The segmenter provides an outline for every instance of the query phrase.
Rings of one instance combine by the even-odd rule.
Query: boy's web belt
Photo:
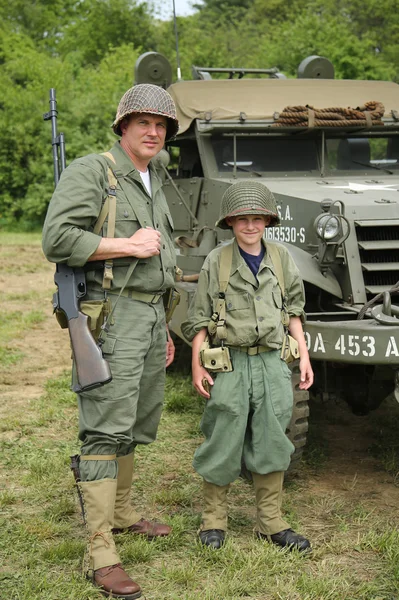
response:
[[[264,346],[253,346],[249,347],[245,346],[233,346],[232,349],[237,350],[241,352],[243,352],[251,356],[266,352],[273,350],[274,349]]]

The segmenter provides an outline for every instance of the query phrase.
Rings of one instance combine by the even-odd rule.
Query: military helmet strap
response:
[[[225,245],[222,249],[220,258],[219,273],[219,295],[215,311],[212,316],[208,326],[209,335],[214,336],[223,344],[224,340],[227,338],[226,321],[226,308],[225,293],[229,282],[232,263],[233,251],[233,242],[232,242]]]

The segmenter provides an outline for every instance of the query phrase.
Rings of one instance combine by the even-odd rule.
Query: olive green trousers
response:
[[[279,351],[272,351],[250,356],[232,348],[231,354],[234,371],[227,373],[218,373],[201,421],[201,427],[205,440],[195,453],[193,464],[196,471],[208,482],[220,486],[224,486],[234,481],[240,474],[242,457],[249,471],[262,475],[287,470],[294,447],[285,434],[292,415],[293,397],[290,368],[281,360]]]
[[[149,444],[155,440],[163,406],[166,353],[166,331],[164,309],[162,299],[155,304],[149,304],[121,296],[118,302],[113,317],[113,322],[103,347],[104,356],[109,363],[112,375],[112,381],[104,386],[78,395],[79,419],[79,438],[82,442],[81,455],[94,457],[98,455],[115,456],[108,460],[81,460],[81,481],[88,481],[117,478],[118,468],[117,458],[131,454],[137,444]],[[101,299],[101,293],[91,292],[88,299]],[[117,296],[109,295],[110,300],[113,304]]]

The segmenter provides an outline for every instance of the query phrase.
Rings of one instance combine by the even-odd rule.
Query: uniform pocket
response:
[[[277,308],[281,310],[283,306],[282,299],[281,291],[278,288],[277,290],[273,290],[272,293],[273,300],[276,307]]]
[[[248,294],[244,293],[245,294],[230,294],[226,295],[226,311],[243,310],[248,309],[250,305],[249,302]]]
[[[128,202],[123,202],[118,199],[116,210],[116,231],[117,237],[130,237],[137,231],[141,228],[141,225],[136,214]],[[106,233],[108,234],[108,228]]]

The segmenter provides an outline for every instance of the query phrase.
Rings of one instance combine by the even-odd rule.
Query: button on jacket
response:
[[[92,154],[81,158],[77,159],[63,172],[50,204],[43,230],[43,251],[50,262],[65,263],[72,267],[82,267],[96,250],[102,238],[92,232],[101,210],[102,204],[107,197],[108,183],[108,163],[106,157],[96,154]],[[153,168],[149,164],[152,190],[152,199],[148,194],[143,184],[140,173],[117,141],[111,150],[117,164],[112,166],[118,176],[115,238],[126,238],[132,236],[139,228],[152,227],[161,232],[161,255],[139,260],[126,289],[142,292],[153,292],[164,291],[173,286],[176,257],[172,239],[173,223],[161,186],[161,182]],[[128,268],[129,257],[114,260],[112,289],[117,290],[121,288]],[[102,285],[103,270],[88,271],[86,277],[88,285],[93,284],[97,287]],[[107,236],[107,221],[103,228],[103,236]],[[125,266],[118,266],[121,262]]]
[[[284,332],[281,320],[282,296],[273,264],[267,249],[267,243],[263,240],[266,250],[256,278],[241,255],[236,240],[234,240],[232,265],[230,277],[225,297],[226,303],[226,324],[227,338],[224,343],[229,346],[247,346],[262,345],[276,350],[282,346]],[[216,308],[219,290],[219,266],[222,247],[220,246],[212,251],[205,260],[199,278],[197,290],[189,308],[187,320],[182,324],[182,332],[190,342],[198,332],[208,325],[211,316]],[[289,316],[300,316],[304,321],[304,288],[299,272],[288,251],[284,246],[277,244],[280,253],[284,277],[287,300],[286,306]]]

